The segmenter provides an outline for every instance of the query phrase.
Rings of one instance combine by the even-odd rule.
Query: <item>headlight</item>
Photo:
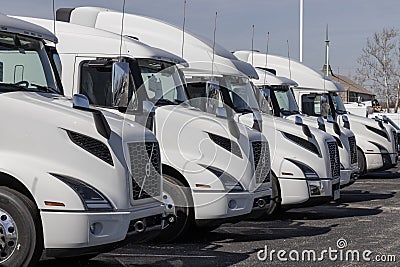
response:
[[[60,180],[69,186],[77,193],[81,200],[86,210],[91,211],[112,211],[113,209],[111,203],[99,192],[96,189],[80,180],[73,178],[56,174],[50,174],[52,175]]]
[[[295,160],[290,159],[286,159],[290,161],[300,168],[302,171],[307,180],[319,180],[319,176],[318,175],[312,168],[305,164]]]

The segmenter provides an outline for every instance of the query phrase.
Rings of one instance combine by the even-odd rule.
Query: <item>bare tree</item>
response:
[[[394,97],[396,100],[396,107],[398,107],[398,93],[396,88],[397,84],[396,75],[397,67],[400,63],[396,61],[398,31],[393,28],[389,29],[384,28],[381,32],[374,33],[372,38],[368,38],[366,47],[362,49],[362,54],[358,59],[358,63],[360,66],[356,71],[356,80],[365,86],[369,86],[375,88],[377,95],[383,97],[385,100],[385,105],[388,110]]]

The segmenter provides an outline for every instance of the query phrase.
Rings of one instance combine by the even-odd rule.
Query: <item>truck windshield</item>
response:
[[[280,113],[284,116],[288,116],[296,114],[299,114],[299,109],[296,101],[292,92],[288,86],[268,86],[270,87],[265,87],[262,89],[263,91],[268,90],[273,104],[274,113],[278,116],[280,116],[279,112]],[[267,95],[269,94],[264,94]]]
[[[242,113],[246,113],[251,112],[254,110],[259,110],[259,106],[256,98],[254,94],[253,88],[248,78],[231,76],[224,76],[227,87],[229,91],[229,95],[233,104],[233,107],[236,112]]]
[[[207,100],[207,91],[211,83],[215,89],[217,88],[213,96],[214,100],[216,106],[223,107],[229,106],[231,108],[236,112],[241,113],[250,113],[254,110],[259,110],[259,106],[252,85],[247,77],[232,76],[228,75],[208,76],[196,76],[194,75],[186,79],[187,83],[187,90],[192,105],[204,111],[214,113],[207,109],[206,98]]]
[[[342,101],[341,97],[338,93],[334,92],[331,92],[330,95],[331,98],[335,108],[336,113],[339,114],[347,114],[346,108],[345,107]]]
[[[331,104],[330,98],[329,94],[325,94],[309,93],[311,94],[306,94],[301,96],[302,108],[302,113],[306,114],[310,116],[319,116],[326,117],[329,115],[333,115],[332,113],[332,109],[334,108]]]
[[[40,91],[61,94],[60,90],[57,85],[53,70],[50,63],[45,47],[44,43],[40,40],[20,35],[3,32],[0,32],[0,91]]]
[[[148,100],[159,106],[164,105],[177,105],[185,102],[187,98],[180,74],[175,64],[151,59],[138,59],[138,63],[143,81],[143,84],[147,94]]]

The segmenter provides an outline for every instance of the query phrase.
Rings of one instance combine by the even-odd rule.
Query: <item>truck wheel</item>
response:
[[[43,250],[43,241],[39,216],[34,204],[29,198],[14,190],[4,187],[0,187],[0,266],[34,266],[38,262]]]
[[[190,192],[190,188],[187,187],[182,183],[178,180],[168,175],[163,174],[163,199],[165,206],[166,214],[171,213],[175,215],[176,219],[175,223],[171,224],[167,224],[161,231],[160,235],[156,236],[156,240],[160,242],[171,242],[183,237],[186,233],[193,223],[193,210]]]
[[[358,165],[358,170],[360,175],[364,175],[366,172],[366,163],[365,158],[363,152],[359,149],[357,149]]]
[[[281,196],[281,192],[279,182],[277,177],[272,172],[271,176],[272,182],[272,192],[270,208],[267,214],[269,215],[273,215],[277,214],[281,212],[281,203],[282,201]]]

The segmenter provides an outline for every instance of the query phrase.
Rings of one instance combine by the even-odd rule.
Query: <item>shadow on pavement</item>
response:
[[[341,198],[335,203],[342,204],[348,203],[365,202],[375,200],[382,200],[389,199],[395,197],[396,193],[397,192],[385,193],[375,193],[365,190],[346,190],[346,189],[341,191]]]

